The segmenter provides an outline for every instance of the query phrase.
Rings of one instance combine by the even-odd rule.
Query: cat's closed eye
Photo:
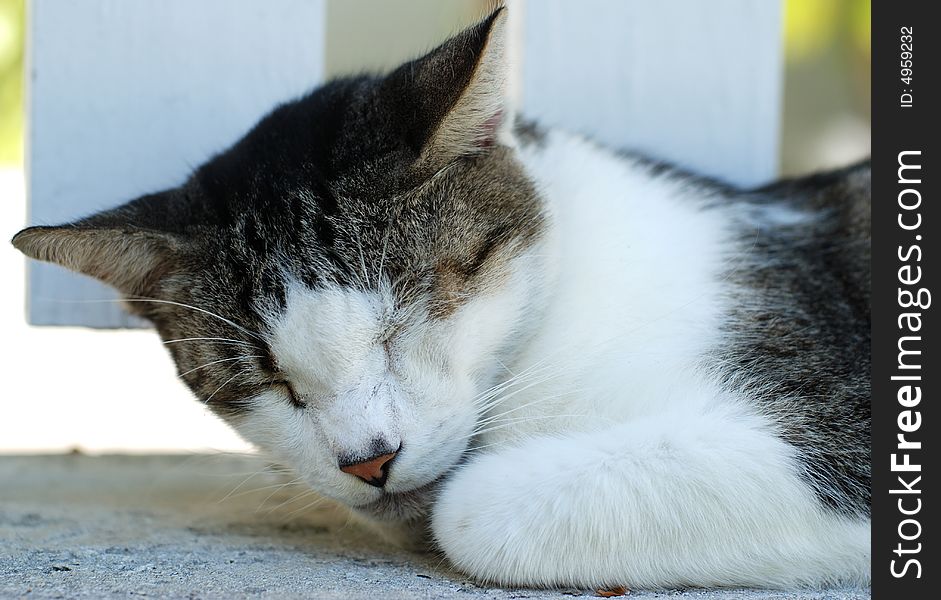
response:
[[[279,388],[287,394],[291,402],[295,407],[302,408],[306,407],[306,403],[297,393],[293,385],[287,380],[277,380],[272,382],[271,386]]]

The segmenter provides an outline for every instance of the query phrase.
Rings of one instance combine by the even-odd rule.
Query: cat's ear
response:
[[[29,227],[19,232],[12,240],[13,245],[27,256],[34,259],[54,263],[80,273],[94,277],[116,288],[127,296],[148,295],[156,282],[172,270],[180,257],[183,244],[179,236],[154,228],[142,215],[143,205],[159,201],[159,195],[153,195],[66,225]]]
[[[417,169],[438,168],[460,156],[477,153],[502,141],[508,132],[512,120],[506,100],[506,91],[508,66],[506,56],[507,10],[501,7],[477,24],[456,35],[423,57],[404,65],[391,74],[387,81],[398,94],[406,97],[401,116],[408,123],[410,140],[418,155]]]

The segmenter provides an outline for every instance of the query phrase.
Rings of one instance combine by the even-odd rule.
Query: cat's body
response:
[[[869,578],[869,386],[868,165],[747,193],[601,148],[575,136],[515,124],[502,102],[504,12],[499,11],[433,52],[385,77],[342,79],[272,113],[236,146],[199,168],[185,185],[66,226],[25,229],[14,241],[25,253],[99,277],[131,297],[130,308],[154,322],[193,392],[249,439],[292,468],[316,489],[399,532],[421,537],[426,531],[457,567],[482,580],[518,585],[783,586],[865,583]]]

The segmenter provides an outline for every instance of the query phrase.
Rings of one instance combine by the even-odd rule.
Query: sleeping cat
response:
[[[504,103],[506,9],[501,9],[431,52],[385,75],[338,79],[271,112],[239,142],[198,168],[184,184],[62,226],[25,228],[12,241],[25,254],[99,278],[123,292],[129,310],[152,321],[193,393],[252,443],[295,470],[311,487],[378,522],[405,542],[428,538],[459,569],[483,581],[526,586],[811,586],[868,583],[870,577],[869,164],[744,192],[643,158],[611,152],[585,139],[522,121]]]

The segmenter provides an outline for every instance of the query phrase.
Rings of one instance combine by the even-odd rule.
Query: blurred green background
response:
[[[782,174],[791,174],[850,161],[869,153],[871,112],[870,43],[871,0],[785,0],[785,75],[781,159]],[[403,3],[378,0],[354,3],[332,0],[328,4],[329,29],[327,43],[328,72],[332,74],[363,66],[387,66],[426,47],[481,11],[482,0],[412,0]],[[0,166],[15,168],[22,164],[23,116],[24,0],[0,0]],[[388,38],[391,22],[407,23],[410,35]],[[367,21],[361,18],[365,10],[372,16]]]
[[[23,114],[23,38],[24,0],[0,0],[0,165],[20,164],[22,160]]]

